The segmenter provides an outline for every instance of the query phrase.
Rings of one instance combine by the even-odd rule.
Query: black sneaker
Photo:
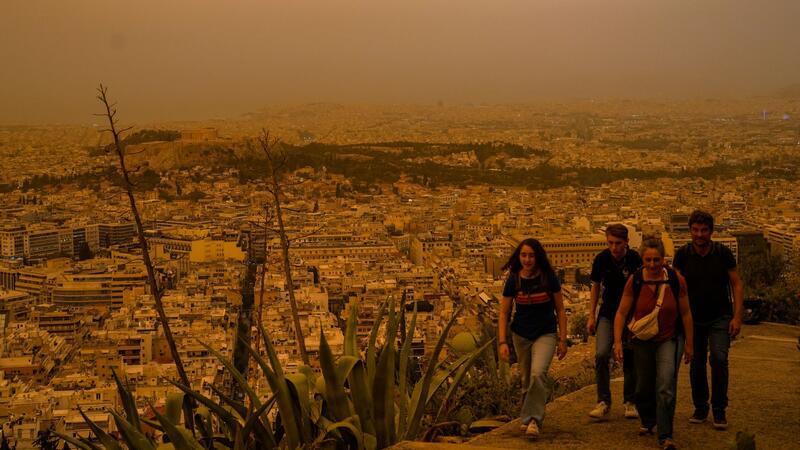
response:
[[[713,427],[718,430],[724,430],[728,428],[728,423],[726,419],[726,415],[724,410],[720,411],[713,411]]]
[[[708,413],[706,410],[705,412],[698,409],[695,409],[693,415],[689,418],[689,422],[693,424],[697,424],[704,423],[707,419]]]

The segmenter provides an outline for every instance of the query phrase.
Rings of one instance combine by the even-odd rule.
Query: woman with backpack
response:
[[[663,449],[677,449],[673,437],[673,424],[679,363],[682,344],[681,334],[685,335],[684,361],[688,364],[692,360],[693,348],[693,327],[685,279],[665,264],[665,252],[663,242],[659,239],[649,239],[643,242],[640,252],[644,267],[628,278],[614,324],[614,356],[620,362],[623,358],[623,331],[627,330],[633,346],[634,363],[637,376],[635,400],[641,423],[639,435],[651,435],[656,427],[659,443]]]
[[[520,366],[525,393],[521,412],[522,428],[528,436],[535,438],[539,436],[549,393],[545,378],[554,354],[563,359],[567,352],[566,337],[567,333],[566,316],[559,281],[540,242],[533,238],[522,240],[502,270],[510,270],[503,292],[499,320],[498,341],[500,357],[508,362],[510,354],[508,338],[511,338]],[[508,321],[514,305],[514,312],[510,327],[512,336],[508,336]]]

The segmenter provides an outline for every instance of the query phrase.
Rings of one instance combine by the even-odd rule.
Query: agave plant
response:
[[[217,449],[247,450],[251,449],[315,447],[330,443],[336,446],[369,450],[387,447],[401,440],[414,440],[423,433],[423,418],[428,417],[428,422],[435,422],[467,371],[493,342],[493,339],[448,364],[440,360],[446,339],[459,312],[455,313],[443,329],[422,377],[412,387],[408,381],[408,364],[417,321],[417,313],[415,309],[405,338],[397,349],[397,334],[401,317],[396,313],[394,302],[383,304],[370,333],[367,347],[362,358],[356,337],[357,306],[352,304],[346,328],[344,354],[336,358],[321,331],[319,357],[321,378],[309,366],[301,366],[296,374],[284,373],[271,339],[261,323],[257,323],[266,351],[266,359],[245,342],[248,352],[260,368],[270,387],[271,397],[262,399],[229,359],[207,345],[203,344],[223,365],[245,396],[246,404],[231,398],[212,386],[220,401],[214,400],[178,382],[170,381],[180,391],[168,396],[164,415],[150,405],[155,420],[139,417],[133,396],[118,377],[114,374],[125,415],[110,410],[121,436],[119,440],[105,432],[84,414],[84,418],[94,435],[94,440],[58,435],[81,449]],[[185,396],[189,396],[199,405],[194,411],[195,434],[188,430],[181,408]],[[165,442],[156,442],[151,433],[143,431],[144,425],[163,433]],[[379,329],[386,318],[384,346],[377,347]],[[434,415],[434,394],[442,389],[442,404]]]

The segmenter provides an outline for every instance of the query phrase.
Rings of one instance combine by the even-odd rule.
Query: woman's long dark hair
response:
[[[507,262],[502,268],[503,272],[508,269],[512,273],[518,273],[522,270],[522,265],[520,261],[520,254],[523,246],[528,246],[533,249],[535,260],[535,267],[538,268],[542,275],[547,275],[553,272],[553,270],[546,253],[541,243],[537,239],[529,238],[522,241],[516,248]]]

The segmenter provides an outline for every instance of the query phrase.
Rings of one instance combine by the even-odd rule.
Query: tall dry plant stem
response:
[[[281,175],[286,165],[287,156],[282,150],[281,141],[277,138],[270,138],[269,132],[263,130],[258,139],[258,143],[265,156],[267,163],[267,191],[272,195],[274,212],[278,225],[277,233],[280,239],[285,279],[287,286],[295,334],[301,359],[306,366],[310,365],[299,317],[299,313],[295,296],[289,254],[290,241],[285,228],[281,200],[282,192]]]
[[[134,185],[130,178],[130,173],[126,165],[124,146],[121,141],[121,135],[133,127],[118,128],[117,107],[108,100],[108,87],[101,83],[98,89],[97,99],[104,105],[105,112],[97,115],[106,117],[110,127],[102,130],[110,133],[113,139],[114,149],[118,157],[120,169],[123,181],[123,185],[129,200],[131,211],[135,221],[138,239],[142,252],[143,259],[147,272],[150,289],[153,296],[156,310],[175,365],[181,381],[185,386],[190,387],[190,382],[183,365],[163,306],[162,299],[164,291],[159,288],[155,275],[155,271],[149,252],[148,243],[144,234],[142,221],[133,191]],[[184,403],[187,428],[193,429],[193,417],[191,399],[187,397],[188,401]]]

